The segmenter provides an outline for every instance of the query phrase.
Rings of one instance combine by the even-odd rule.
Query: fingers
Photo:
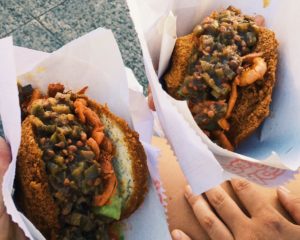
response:
[[[149,84],[148,89],[148,104],[149,108],[153,111],[156,111],[153,98],[152,92]]]
[[[232,232],[235,234],[239,231],[241,225],[245,225],[249,219],[232,199],[223,189],[223,188],[219,186],[210,190],[205,193],[209,202],[213,207]]]
[[[0,183],[1,181],[3,176],[9,164],[11,157],[10,153],[10,149],[8,145],[2,137],[0,137]]]
[[[296,196],[290,193],[290,191],[284,187],[279,187],[277,190],[278,199],[286,210],[288,211],[297,224],[300,224],[300,196]]]
[[[177,230],[173,230],[172,233],[172,239],[175,240],[191,240],[191,238],[185,234],[185,233],[180,230],[176,229]]]
[[[149,93],[148,98],[148,104],[149,108],[153,111],[156,111],[153,99],[152,93]]]
[[[8,217],[5,213],[5,209],[3,201],[2,192],[2,182],[3,176],[9,164],[10,160],[10,150],[7,144],[1,136],[0,139],[0,226],[3,226],[4,229],[6,229],[8,223],[7,222]],[[0,233],[0,239],[9,239],[7,238],[1,238],[2,236],[6,236],[8,232],[4,231],[2,232],[4,233]]]
[[[3,215],[4,211],[4,207],[2,193],[2,184],[3,176],[9,164],[11,158],[9,146],[8,145],[2,137],[0,137],[0,217]]]
[[[187,186],[186,189],[185,195],[189,203],[193,209],[195,215],[203,229],[204,229],[211,239],[215,240],[216,239],[231,240],[233,239],[232,235],[228,229],[224,224],[213,212],[208,204],[205,200],[201,195],[195,195],[193,194],[190,186]]]
[[[6,142],[1,136],[0,139],[0,225],[4,230],[0,232],[0,239],[26,239],[26,238],[23,232],[15,223],[13,226],[10,218],[6,213],[5,207],[3,202],[2,191],[2,184],[3,176],[11,160],[11,155],[9,146]]]
[[[241,201],[251,216],[256,216],[260,215],[262,209],[264,209],[266,205],[268,205],[264,197],[258,191],[253,184],[248,181],[244,179],[240,179],[236,178],[237,179],[232,179],[231,182],[233,189],[238,197]]]

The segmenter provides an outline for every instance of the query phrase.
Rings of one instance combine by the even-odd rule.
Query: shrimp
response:
[[[112,157],[110,156],[106,158],[101,162],[101,164],[102,172],[104,176],[103,177],[105,181],[105,184],[103,192],[99,195],[96,195],[94,198],[94,206],[102,206],[106,204],[112,195],[114,195],[115,192],[117,187],[117,180],[116,175],[113,168],[112,163]]]
[[[220,118],[222,119],[218,120],[218,124],[223,130],[228,131],[229,131],[230,127],[230,125],[226,119],[227,118]]]
[[[86,105],[87,105],[86,101],[83,99],[76,99],[76,101],[74,103],[75,111],[78,116],[78,117],[80,121],[80,122],[84,123],[86,122],[86,118],[84,113]]]
[[[225,116],[225,120],[229,118],[234,107],[237,99],[237,86],[241,86],[241,87],[249,85],[260,79],[262,79],[267,70],[267,65],[264,59],[262,57],[261,59],[262,53],[252,53],[242,57],[243,62],[244,61],[248,61],[253,62],[253,65],[248,69],[247,69],[235,78],[232,84],[231,94],[229,99],[227,111]]]
[[[110,176],[110,177],[106,183],[104,190],[104,192],[100,195],[95,196],[94,199],[94,206],[102,206],[106,204],[109,200],[112,195],[114,195],[115,192],[117,187],[117,182],[116,175],[114,174]]]
[[[217,139],[220,143],[221,146],[226,149],[230,151],[234,151],[234,147],[233,146],[230,142],[226,136],[223,131],[216,130],[218,131],[214,131],[213,134]]]
[[[251,62],[255,59],[254,58],[258,57],[262,57],[263,53],[261,52],[253,52],[255,53],[250,53],[241,57],[242,62]]]
[[[252,60],[253,64],[249,69],[247,69],[240,74],[240,75],[236,77],[236,82],[238,86],[246,86],[251,84],[260,79],[262,79],[267,70],[267,65],[264,59],[260,57],[256,57]]]
[[[98,159],[100,154],[100,150],[99,146],[95,140],[94,138],[89,138],[87,141],[87,145],[89,146],[96,156],[96,159]]]
[[[92,138],[96,141],[99,146],[103,140],[105,135],[104,136],[103,129],[104,131],[104,126],[100,127],[95,127],[92,132]]]
[[[235,79],[232,84],[231,93],[228,103],[228,107],[225,115],[225,119],[228,119],[229,118],[234,107],[237,99],[238,94],[237,93],[237,84],[236,79]]]

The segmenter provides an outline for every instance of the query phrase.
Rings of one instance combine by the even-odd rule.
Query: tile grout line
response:
[[[38,16],[33,16],[31,15],[33,18],[34,19],[45,29],[62,45],[64,44],[64,41],[63,41],[59,38],[47,27],[40,21],[40,17],[46,14],[51,11],[55,8],[62,5],[69,0],[65,0],[60,3],[52,7],[43,13]]]
[[[49,29],[39,20],[39,18],[52,10],[57,7],[63,4],[69,0],[64,0],[64,1],[52,7],[43,13],[37,16],[31,15],[33,14],[29,13],[24,9],[24,10],[29,17],[31,17],[31,19],[23,24],[19,26],[13,30],[5,34],[3,37],[6,37],[13,34],[14,32],[31,22],[35,20],[36,21],[48,32],[49,32],[62,46],[64,42],[59,38]],[[21,7],[23,8],[23,6],[17,1],[16,3]]]
[[[7,33],[3,36],[3,38],[7,37],[11,35],[18,30],[28,24],[33,21],[37,21],[43,28],[44,29],[49,33],[50,33],[52,37],[54,37],[56,41],[58,41],[59,44],[63,45],[63,41],[55,36],[56,35],[52,32],[39,21],[35,18],[33,18],[23,24],[19,26],[15,29]]]
[[[37,20],[37,18],[38,18],[53,10],[55,8],[63,4],[69,0],[65,0],[60,3],[52,7],[46,11],[41,14],[37,16],[34,16],[29,13],[33,18]]]
[[[16,28],[11,31],[7,32],[3,37],[7,37],[7,36],[12,34],[14,32],[20,28],[21,28],[29,23],[34,20],[36,19],[33,18],[31,19],[28,21],[27,21]]]
[[[59,38],[49,29],[41,22],[37,19],[33,18],[40,24],[41,24],[42,27],[48,32],[62,45],[65,43]]]

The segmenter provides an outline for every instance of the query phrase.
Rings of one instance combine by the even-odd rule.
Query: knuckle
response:
[[[214,220],[209,216],[204,216],[203,219],[203,227],[210,233],[211,233],[214,225]]]
[[[190,196],[189,196],[188,200],[191,206],[194,208],[197,203],[201,200],[201,197],[198,195],[192,195]]]
[[[239,179],[233,182],[232,183],[233,187],[236,192],[241,192],[250,188],[251,187],[251,183],[246,180],[242,179]]]
[[[215,223],[216,223],[214,219],[212,217],[208,216],[204,216],[203,219],[203,227],[209,236],[213,239],[215,239],[215,236],[217,232],[217,231],[216,227],[217,228]]]
[[[273,216],[271,215],[269,216],[263,220],[263,226],[264,226],[268,229],[270,229],[270,231],[279,233],[283,231],[283,224],[284,226],[282,219],[278,216]]]
[[[221,208],[223,205],[225,201],[226,197],[225,195],[219,192],[215,192],[211,197],[210,201],[212,205],[216,208]]]

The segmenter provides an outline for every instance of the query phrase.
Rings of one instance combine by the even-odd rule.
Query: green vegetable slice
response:
[[[94,206],[93,211],[95,214],[104,216],[117,220],[119,220],[121,215],[122,203],[122,199],[116,194],[111,198],[109,203],[103,206],[99,207],[95,207]]]

